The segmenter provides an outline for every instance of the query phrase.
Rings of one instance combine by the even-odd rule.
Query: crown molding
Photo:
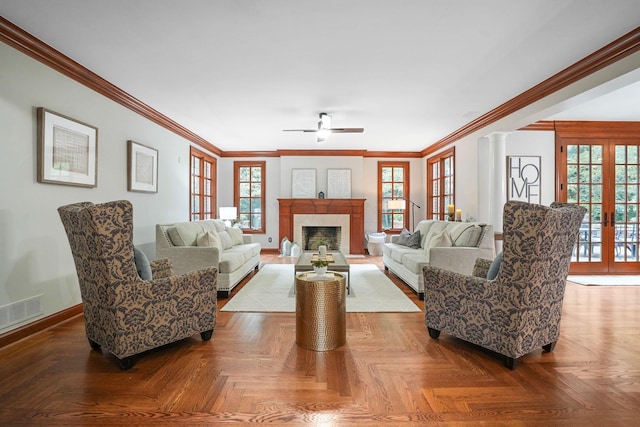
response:
[[[221,155],[221,150],[206,140],[137,99],[42,41],[0,16],[0,41],[1,41],[68,77],[161,126],[205,149],[215,154]]]
[[[426,157],[466,136],[487,126],[575,82],[640,50],[640,26],[625,35],[563,70],[469,123],[432,145],[422,150],[421,155]]]
[[[276,157],[299,156],[313,157],[342,156],[348,156],[370,158],[422,158],[421,152],[388,152],[361,150],[320,150],[298,149],[283,150],[267,151],[224,151],[219,157]]]
[[[555,122],[553,121],[539,121],[535,123],[533,123],[518,129],[519,130],[545,131],[554,131],[555,129]]]

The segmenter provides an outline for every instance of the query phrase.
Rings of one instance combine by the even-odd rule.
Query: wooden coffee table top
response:
[[[326,257],[329,264],[329,269],[336,267],[346,267],[349,265],[345,256],[341,252],[337,251],[328,252]],[[317,260],[319,256],[318,252],[306,251],[301,254],[296,263],[296,271],[300,271],[300,267],[307,267],[310,269],[312,268],[311,263],[313,260]]]

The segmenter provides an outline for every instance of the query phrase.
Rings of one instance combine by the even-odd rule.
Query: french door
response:
[[[581,138],[563,137],[557,139],[558,151],[558,199],[579,204],[587,208],[587,213],[580,229],[579,239],[574,250],[571,267],[571,274],[598,274],[635,273],[640,271],[638,224],[639,202],[638,198],[639,184],[639,167],[640,138]]]

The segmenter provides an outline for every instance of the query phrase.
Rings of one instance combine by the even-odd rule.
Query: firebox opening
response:
[[[302,226],[302,240],[303,250],[317,250],[319,244],[325,243],[328,250],[340,250],[341,234],[341,227],[329,226]]]

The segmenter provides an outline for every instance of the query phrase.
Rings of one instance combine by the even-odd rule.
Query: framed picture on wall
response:
[[[507,156],[507,200],[516,200],[539,204],[541,200],[541,156]]]
[[[40,107],[37,110],[37,181],[41,183],[49,183],[89,187],[97,187],[97,156],[98,128]]]
[[[141,144],[131,140],[127,142],[128,147],[127,154],[128,184],[128,191],[137,192],[156,193],[158,190],[158,150]]]
[[[291,198],[316,198],[316,169],[292,169],[292,185]]]
[[[327,169],[327,198],[351,198],[351,169]]]

